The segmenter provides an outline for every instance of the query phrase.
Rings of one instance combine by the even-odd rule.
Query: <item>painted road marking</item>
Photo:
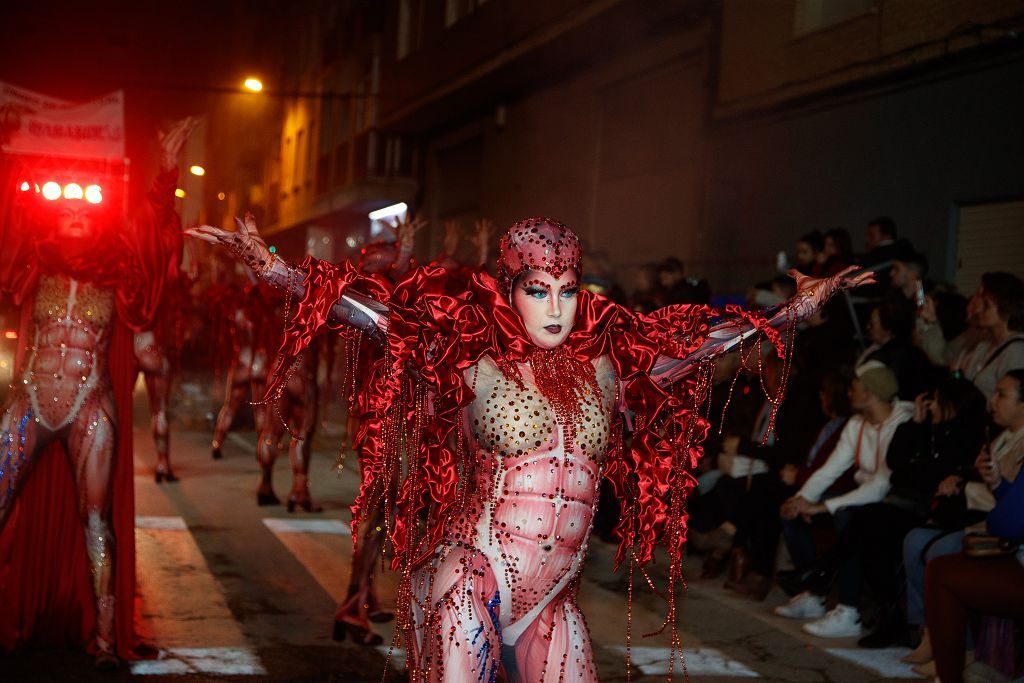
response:
[[[345,584],[351,565],[352,542],[348,526],[337,520],[286,519],[276,518],[264,518],[264,524],[332,598],[336,603],[344,600]]]
[[[142,636],[160,649],[159,659],[131,662],[131,672],[141,675],[197,673],[232,675],[266,675],[266,671],[227,605],[223,589],[210,570],[201,551],[181,517],[137,517],[136,522],[137,599]]]
[[[201,673],[211,674],[265,676],[267,672],[257,656],[249,648],[170,648],[161,650],[159,659],[133,662],[131,666],[132,675],[177,675]]]
[[[401,671],[405,670],[407,665],[406,652],[404,648],[393,648],[388,645],[379,645],[374,648],[383,655],[387,659],[390,653],[390,659],[388,665],[389,670]]]
[[[182,531],[187,531],[187,526],[183,518],[179,517],[153,516],[137,516],[135,522],[136,529],[152,529]]]
[[[760,675],[743,664],[730,658],[719,650],[705,647],[691,648],[687,647],[684,651],[686,670],[690,676],[726,676],[730,678],[759,678]],[[634,646],[631,649],[631,662],[646,675],[663,675],[669,673],[670,648]],[[625,658],[626,646],[610,646],[606,648],[619,653]],[[678,652],[673,669],[674,673],[683,673]]]
[[[831,655],[876,672],[883,677],[892,678],[918,679],[920,678],[912,669],[912,665],[899,660],[911,651],[906,648],[863,649],[845,648],[824,648],[824,651]]]
[[[291,533],[320,533],[347,536],[351,536],[351,531],[348,525],[339,520],[325,519],[298,519],[276,518],[264,518],[263,522],[274,534]]]

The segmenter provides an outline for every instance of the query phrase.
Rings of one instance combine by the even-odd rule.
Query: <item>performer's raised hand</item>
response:
[[[414,237],[416,233],[423,229],[426,225],[426,221],[418,216],[414,218],[410,221],[407,214],[405,218],[396,221],[392,227],[395,233],[397,242],[403,247],[411,247],[414,242]]]
[[[788,274],[796,280],[797,290],[797,299],[810,304],[816,311],[833,295],[844,290],[876,283],[874,273],[869,270],[863,270],[858,266],[851,266],[844,269],[835,275],[827,278],[813,278],[805,275],[795,270],[790,270]],[[798,305],[803,302],[798,301]]]
[[[199,123],[198,119],[190,116],[175,122],[166,133],[162,132],[158,135],[162,151],[162,170],[169,170],[175,168],[182,148],[191,133]]]
[[[443,246],[443,254],[449,257],[454,257],[460,240],[460,236],[457,221],[451,220],[446,220],[443,224],[445,231]]]
[[[494,226],[493,222],[486,218],[482,218],[475,222],[475,233],[473,241],[477,249],[478,257],[478,265],[482,266],[487,263],[490,247],[490,235]]]
[[[235,218],[237,231],[228,231],[209,225],[204,225],[186,230],[186,234],[209,243],[225,246],[237,258],[243,261],[258,275],[262,275],[270,264],[272,255],[266,243],[258,232],[254,217],[251,213],[247,213],[244,219]]]

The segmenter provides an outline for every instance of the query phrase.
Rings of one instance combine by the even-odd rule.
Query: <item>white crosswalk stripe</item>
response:
[[[348,525],[339,520],[325,519],[298,519],[264,518],[263,522],[274,534],[289,533],[322,533],[346,536],[351,536],[351,531]]]
[[[131,670],[133,675],[179,675],[200,673],[230,675],[241,675],[262,676],[268,674],[259,659],[252,651],[246,648],[168,648],[160,651],[160,658],[152,660],[144,660],[131,663]]]
[[[900,661],[902,657],[909,653],[909,649],[905,648],[868,649],[850,648],[826,648],[825,652],[831,655],[876,672],[880,675],[887,678],[906,678],[911,679],[920,678],[912,671],[912,665]]]
[[[683,653],[687,673],[691,676],[726,676],[730,678],[760,678],[759,674],[716,649],[700,647],[691,649],[687,647]],[[669,673],[670,649],[661,647],[632,646],[631,651],[631,661],[644,675],[664,675]],[[673,668],[673,672],[681,675],[683,670],[682,662],[677,651]],[[612,646],[607,649],[620,653],[625,658],[626,646]]]
[[[130,668],[134,675],[164,675],[203,674],[266,676],[267,672],[228,607],[224,591],[210,570],[184,519],[180,517],[137,516],[136,521],[137,591],[140,602],[141,634],[159,649],[159,658],[132,662]],[[188,602],[177,599],[181,595],[190,595]],[[202,605],[198,614],[195,605]]]

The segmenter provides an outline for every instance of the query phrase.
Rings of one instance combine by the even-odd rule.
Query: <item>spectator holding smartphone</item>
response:
[[[950,477],[940,483],[936,495],[948,497],[959,495],[965,496],[968,510],[988,514],[990,532],[993,511],[1001,490],[1005,491],[1009,482],[1016,482],[1024,455],[1024,369],[1008,371],[997,383],[995,393],[988,403],[993,422],[1005,429],[991,444],[984,446],[975,463],[980,482],[965,482],[963,477]],[[907,584],[907,614],[910,625],[922,625],[925,621],[925,571],[936,558],[957,553],[962,547],[963,529],[945,528],[939,523],[911,530],[904,542],[904,562]],[[923,630],[920,646],[903,660],[921,666],[933,660],[935,650],[930,632],[931,618]],[[915,669],[921,673],[930,672],[926,669]]]
[[[997,501],[987,520],[987,532],[1003,539],[1009,548],[1017,547],[1016,552],[987,557],[958,554],[941,557],[928,564],[925,583],[926,609],[938,679],[945,683],[959,683],[964,680],[965,651],[963,646],[970,614],[974,612],[992,616],[1017,619],[1024,617],[1024,555],[1019,543],[1024,537],[1024,477],[1018,477],[1011,482],[1001,477],[998,460],[983,453],[979,460],[979,470]],[[1024,425],[1024,373],[1013,380],[1018,394],[1013,400],[1021,407],[1022,430]]]

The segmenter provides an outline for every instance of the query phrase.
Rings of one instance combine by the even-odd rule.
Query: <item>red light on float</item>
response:
[[[101,187],[97,185],[89,185],[85,190],[84,196],[87,201],[92,204],[99,204],[103,200]]]
[[[60,185],[52,180],[44,184],[42,188],[42,195],[48,200],[56,200],[60,197],[62,193]]]
[[[63,195],[65,199],[83,199],[84,195],[82,187],[76,183],[68,183],[63,190]]]
[[[29,190],[30,189],[30,185],[27,181],[23,181],[20,185],[20,190],[24,192]]]

